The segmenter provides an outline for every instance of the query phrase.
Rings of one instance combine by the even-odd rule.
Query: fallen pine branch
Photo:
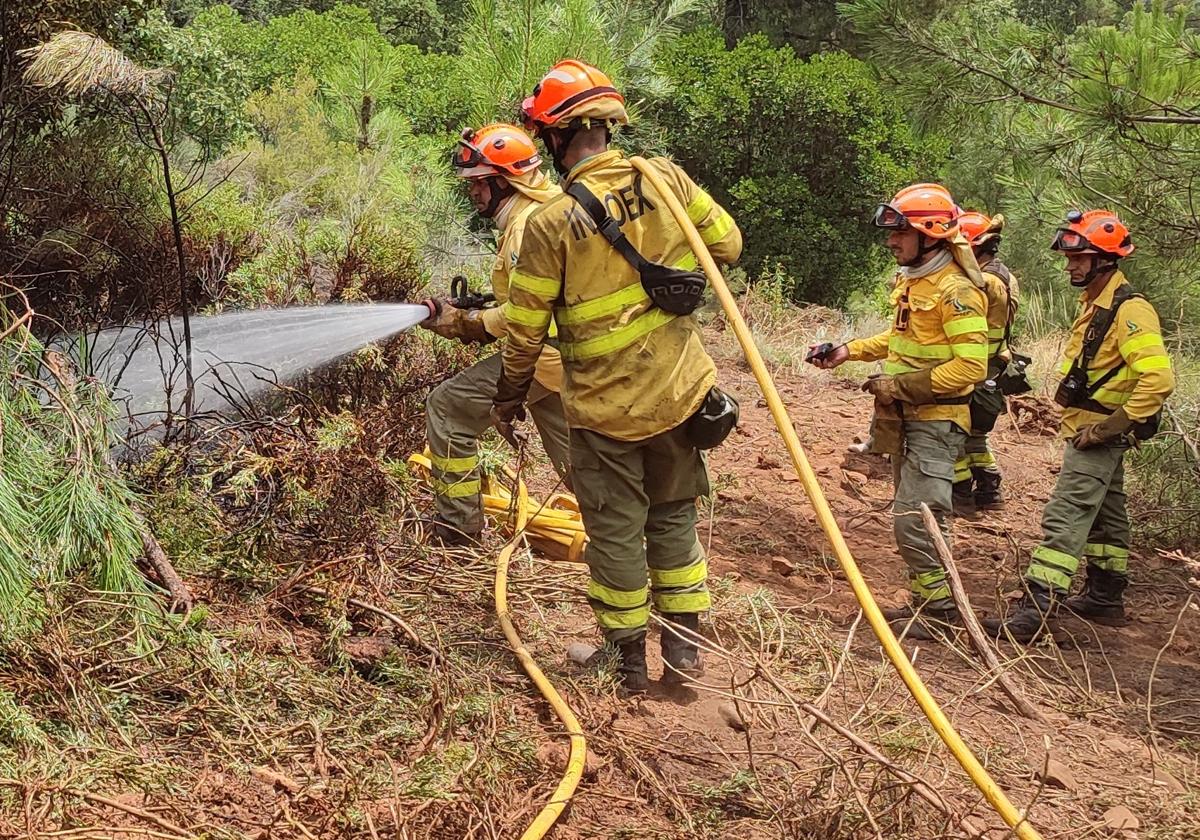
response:
[[[929,506],[922,501],[921,510],[925,527],[932,539],[939,558],[946,570],[949,586],[971,643],[997,684],[1013,704],[1018,713],[1027,718],[1044,723],[1049,722],[1044,714],[1034,706],[1012,682],[988,640],[975,614],[951,553],[938,524]]]

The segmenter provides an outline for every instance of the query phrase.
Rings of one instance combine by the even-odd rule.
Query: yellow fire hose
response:
[[[893,665],[934,729],[983,795],[1021,840],[1041,840],[1040,834],[1013,805],[959,735],[931,695],[902,649],[880,611],[848,547],[793,427],[787,411],[731,293],[695,226],[672,191],[643,159],[634,156],[631,161],[664,200],[700,262],[734,331],[791,457],[792,463],[828,539],[867,619]]]
[[[487,482],[482,495],[485,509],[488,513],[507,520],[512,529],[512,536],[499,553],[495,572],[494,599],[497,618],[511,649],[535,686],[550,705],[570,736],[570,749],[564,773],[550,799],[521,836],[521,840],[541,840],[560,816],[571,799],[583,775],[586,757],[586,742],[581,726],[569,706],[545,675],[525,647],[510,618],[507,602],[507,574],[512,555],[525,536],[537,537],[565,547],[568,555],[566,559],[579,560],[586,539],[574,498],[566,494],[555,494],[543,506],[530,499],[525,484],[516,476],[512,476],[518,490],[515,499],[504,486]],[[428,476],[430,468],[428,453],[410,456],[409,463]]]

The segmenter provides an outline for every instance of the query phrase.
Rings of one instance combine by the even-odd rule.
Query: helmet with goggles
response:
[[[1105,255],[1111,257],[1127,257],[1135,250],[1129,230],[1113,212],[1105,210],[1092,210],[1086,211],[1072,210],[1067,213],[1065,225],[1058,227],[1050,249],[1066,253]]]
[[[889,230],[902,230],[913,229],[933,239],[948,239],[954,236],[958,229],[958,221],[961,211],[946,188],[938,184],[920,183],[904,188],[889,202],[881,204],[877,207],[873,220],[874,226]]]
[[[542,160],[533,141],[521,128],[508,124],[496,123],[477,130],[469,129],[464,130],[452,154],[452,163],[458,177],[467,179],[500,176],[518,177],[538,169]]]

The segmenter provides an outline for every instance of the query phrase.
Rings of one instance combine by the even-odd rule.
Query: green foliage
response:
[[[663,52],[660,65],[677,90],[654,114],[665,129],[673,155],[735,216],[746,238],[744,259],[749,274],[778,264],[795,279],[794,298],[834,304],[872,283],[887,263],[869,219],[874,205],[915,176],[926,155],[911,137],[903,116],[882,91],[868,66],[842,53],[823,54],[804,62],[789,47],[773,48],[763,36],[746,37],[734,50],[727,50],[718,32],[708,30],[688,35]]]
[[[393,43],[411,43],[427,49],[443,45],[446,34],[446,18],[436,0],[356,0],[343,4],[326,0],[238,0],[236,7],[241,17],[248,21],[263,23],[302,11],[321,13],[340,5],[354,6],[365,10],[380,31]],[[184,25],[193,21],[213,5],[211,0],[167,0],[167,13],[175,24]]]
[[[1200,86],[1200,35],[1188,22],[1186,6],[1170,12],[1166,3],[1132,4],[1132,10],[1118,18],[1113,4],[1076,7],[1070,15],[1012,0],[970,8],[948,3],[934,7],[911,0],[852,0],[841,7],[872,47],[872,54],[928,135],[954,140],[945,178],[962,204],[1005,213],[1011,224],[1006,232],[1005,259],[1034,291],[1044,293],[1063,284],[1060,261],[1045,248],[1067,208],[1106,207],[1117,211],[1130,226],[1139,252],[1129,264],[1132,278],[1163,310],[1182,312],[1172,331],[1194,324],[1200,312],[1200,214],[1197,190],[1200,154],[1200,116],[1195,93]]]
[[[470,119],[475,124],[513,118],[525,96],[556,61],[569,57],[582,59],[602,68],[625,94],[633,122],[638,122],[640,99],[660,99],[672,91],[670,82],[654,65],[655,50],[677,38],[687,17],[705,6],[702,0],[676,0],[645,2],[626,0],[473,0],[465,21],[462,43],[460,84],[465,85]]]
[[[322,14],[307,8],[277,17],[245,20],[228,5],[215,6],[197,14],[187,28],[215,41],[247,71],[246,82],[252,91],[268,90],[276,81],[290,82],[302,70],[324,83],[348,74],[351,69],[387,68],[386,83],[375,89],[372,95],[380,106],[390,107],[409,121],[416,131],[430,133],[458,129],[466,116],[462,88],[456,83],[457,57],[425,52],[409,43],[394,46],[377,25],[370,9],[340,3]]]
[[[248,69],[238,57],[229,54],[211,32],[195,28],[176,28],[159,9],[147,16],[137,32],[139,47],[133,53],[134,59],[149,66],[169,68],[171,72],[171,100],[176,117],[173,127],[206,149],[219,153],[250,130],[243,106],[250,91],[247,82]]]
[[[232,155],[228,164],[243,200],[252,199],[257,230],[256,249],[224,279],[222,290],[227,305],[281,304],[329,299],[408,298],[420,283],[417,255],[438,232],[439,219],[452,217],[457,207],[441,141],[415,136],[391,107],[373,108],[372,88],[386,83],[387,67],[360,53],[367,71],[333,76],[323,96],[315,80],[302,71],[290,85],[278,80],[268,92],[252,95],[248,108],[261,140]],[[240,226],[245,218],[231,214],[230,221]]]
[[[40,347],[22,327],[0,345],[0,642],[9,640],[32,629],[46,606],[38,593],[52,583],[77,578],[106,591],[142,595],[147,587],[134,562],[141,553],[141,530],[133,509],[132,493],[108,460],[112,407],[103,389],[92,381],[54,385],[36,380]]]
[[[838,0],[793,0],[784,4],[773,0],[724,0],[722,12],[722,29],[730,47],[745,36],[760,33],[768,37],[774,45],[790,45],[800,56],[807,56],[826,49],[851,49],[851,41],[837,12]]]

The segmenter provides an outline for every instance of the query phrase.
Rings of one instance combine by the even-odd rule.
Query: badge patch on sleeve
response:
[[[1127,320],[1126,324],[1128,333],[1133,333],[1139,330],[1139,326],[1131,321]]]
[[[957,316],[973,314],[973,310],[964,304],[957,298],[953,298],[950,302]]]

